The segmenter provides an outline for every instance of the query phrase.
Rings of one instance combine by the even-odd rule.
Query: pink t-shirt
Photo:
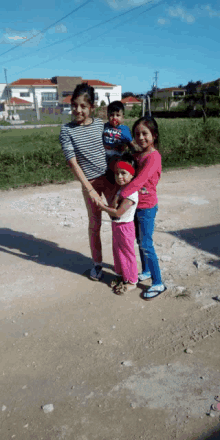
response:
[[[136,153],[134,156],[137,161],[138,167],[137,176],[122,190],[120,194],[122,198],[126,198],[130,195],[136,191],[138,191],[139,197],[139,202],[137,208],[140,209],[153,208],[158,202],[156,187],[160,178],[161,174],[161,156],[157,150],[145,155],[144,157],[140,157],[140,153]]]

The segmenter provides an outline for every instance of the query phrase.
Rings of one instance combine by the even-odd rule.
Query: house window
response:
[[[51,93],[42,93],[41,95],[42,99],[42,103],[44,101],[56,101],[58,100],[57,93],[53,93],[49,92]]]
[[[184,91],[174,91],[173,94],[173,96],[184,96]]]
[[[30,97],[30,92],[20,92],[20,97]]]
[[[73,92],[71,91],[63,91],[62,94],[63,97],[65,97],[73,94]]]
[[[98,101],[99,97],[98,98],[98,93],[96,91],[94,95],[95,95],[95,101]]]
[[[54,101],[45,101],[43,102],[42,103],[42,108],[54,108],[58,107],[58,102]]]

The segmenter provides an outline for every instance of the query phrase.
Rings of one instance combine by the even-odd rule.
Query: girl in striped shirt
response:
[[[101,195],[104,194],[108,201],[114,192],[105,175],[107,168],[106,156],[102,138],[104,127],[103,120],[92,117],[92,112],[94,105],[94,88],[86,84],[81,84],[76,87],[71,99],[73,121],[62,126],[60,134],[60,140],[63,152],[68,163],[72,171],[76,177],[82,184],[82,191],[88,213],[89,223],[89,232],[90,246],[94,265],[90,273],[90,278],[99,281],[102,275],[102,252],[100,235],[101,221],[101,212],[97,204],[101,202]]]

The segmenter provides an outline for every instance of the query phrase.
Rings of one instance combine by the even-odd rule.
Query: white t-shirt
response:
[[[126,198],[134,202],[132,206],[119,218],[114,218],[113,221],[116,222],[120,223],[124,222],[126,223],[134,221],[134,217],[135,213],[138,203],[138,191],[136,191],[128,197]],[[120,193],[120,189],[117,194],[118,196]]]

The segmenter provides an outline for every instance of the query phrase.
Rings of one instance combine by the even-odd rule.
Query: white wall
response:
[[[110,95],[110,102],[112,102],[118,100],[120,101],[121,99],[121,86],[105,87],[99,87],[94,86],[95,92],[96,93],[98,93],[98,101],[96,101],[96,104],[99,106],[102,100],[103,101],[106,103],[107,106],[109,103],[108,98],[105,93],[109,93]]]
[[[38,106],[41,107],[42,107],[41,100],[42,102],[42,99],[41,94],[44,93],[57,93],[57,87],[55,86],[53,87],[35,87],[35,95],[38,102]]]
[[[11,95],[12,97],[16,97],[20,99],[23,99],[29,102],[34,103],[33,88],[31,87],[11,87]],[[53,87],[35,87],[35,95],[38,102],[38,106],[41,107],[41,99],[42,101],[41,94],[44,93],[57,93],[57,87],[55,86]],[[28,97],[21,97],[19,94],[23,92],[30,92],[30,96]]]
[[[11,97],[14,97],[25,100],[29,102],[33,103],[33,93],[29,87],[11,87]],[[30,96],[28,97],[21,97],[19,94],[23,92],[30,92]]]
[[[117,100],[121,101],[122,97],[122,89],[120,85],[116,86],[110,87],[94,87],[95,91],[95,93],[98,93],[98,101],[96,101],[97,105],[100,105],[101,101],[105,101],[106,105],[108,105],[109,104],[108,99],[106,95],[106,93],[110,93],[110,102]],[[26,100],[27,101],[33,103],[34,101],[33,92],[33,88],[25,86],[22,86],[18,87],[11,87],[11,96]],[[35,95],[38,102],[38,106],[41,107],[41,94],[44,93],[57,93],[57,88],[56,86],[52,86],[50,87],[35,87]],[[28,97],[21,97],[20,94],[22,92],[30,92],[30,96]]]

